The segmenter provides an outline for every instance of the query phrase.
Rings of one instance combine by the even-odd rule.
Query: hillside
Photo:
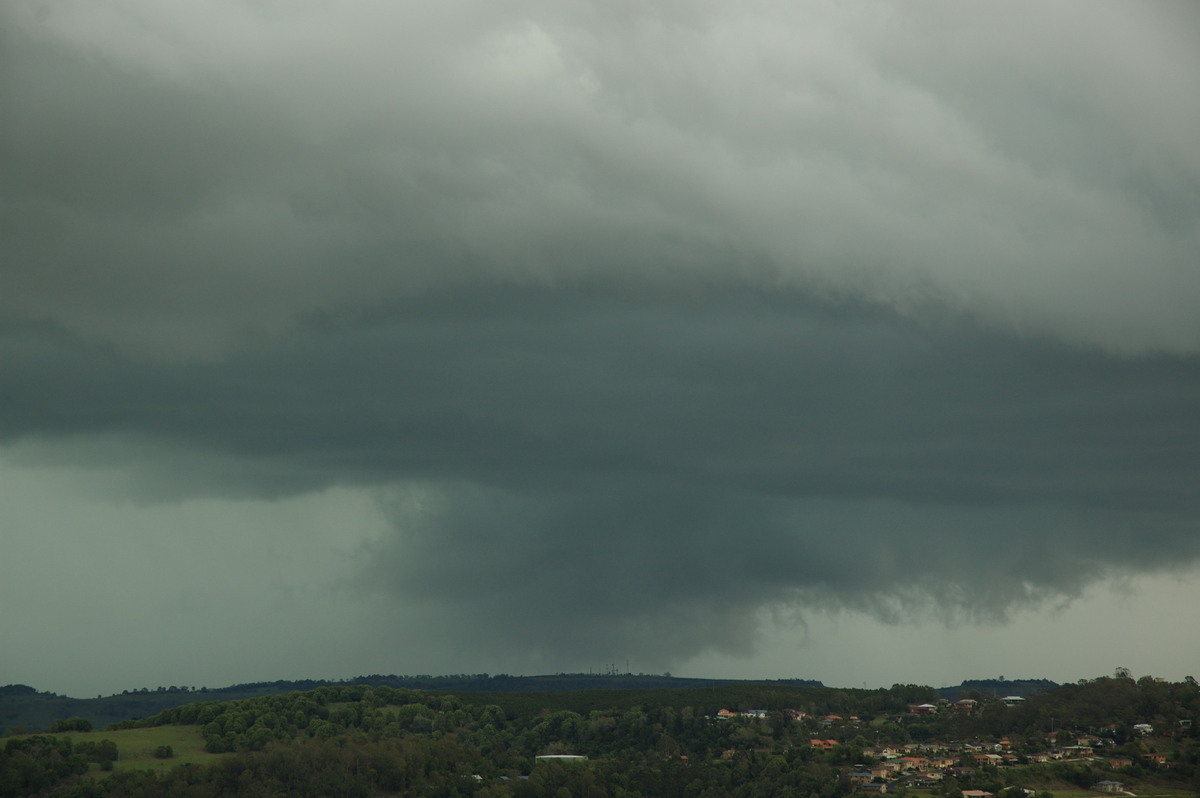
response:
[[[241,684],[220,688],[160,687],[153,689],[144,688],[115,695],[84,699],[43,692],[26,685],[8,685],[0,688],[0,732],[48,730],[58,719],[85,718],[97,729],[128,719],[148,717],[174,707],[193,702],[228,701],[309,690],[325,686],[360,684],[405,689],[463,692],[560,692],[590,690],[651,690],[763,683],[754,681],[678,678],[667,675],[628,674],[562,674],[536,676],[491,675],[487,674],[430,676],[367,675],[341,681],[315,680],[285,680]],[[784,679],[764,683],[780,685],[821,687],[817,680]]]
[[[300,691],[341,684],[360,684],[432,691],[501,693],[564,692],[591,690],[645,690],[703,688],[756,684],[810,687],[824,687],[818,680],[784,679],[770,681],[682,678],[665,675],[631,674],[562,674],[527,676],[477,674],[432,676],[365,675],[341,681],[317,680],[285,680],[239,684],[218,688],[162,687],[141,689],[95,698],[77,698],[41,691],[26,685],[0,686],[0,732],[47,730],[58,720],[82,717],[98,729],[127,719],[148,717],[177,706],[194,702],[237,700]],[[966,696],[1027,696],[1057,688],[1055,683],[1044,679],[1022,680],[965,680],[958,686],[937,688],[937,696],[953,701]]]
[[[1002,697],[1007,696],[1017,696],[1024,697],[1050,691],[1059,686],[1057,683],[1044,679],[1006,680],[1001,677],[997,679],[973,680],[964,680],[960,685],[953,687],[942,687],[937,690],[940,697],[953,701],[966,697],[978,698],[984,696]]]
[[[870,691],[755,683],[667,689],[449,693],[363,685],[339,685],[233,701],[195,702],[101,732],[11,737],[0,751],[0,798],[40,795],[67,798],[266,796],[325,796],[436,795],[487,798],[676,796],[680,798],[847,798],[872,783],[885,792],[933,798],[958,798],[960,790],[979,790],[999,798],[1077,798],[1103,794],[1095,785],[1113,782],[1128,794],[1179,798],[1200,784],[1200,688],[1194,683],[1106,677],[1058,687],[1011,704],[987,696],[955,704],[937,697],[932,688],[908,685]],[[578,758],[568,763],[538,758],[565,754]]]

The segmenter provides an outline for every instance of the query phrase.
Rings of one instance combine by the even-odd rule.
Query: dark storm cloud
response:
[[[685,4],[638,10],[609,4],[441,4],[434,10],[371,2],[340,9],[214,1],[202,12],[131,0],[82,6],[36,3],[0,9],[0,151],[5,179],[0,185],[0,440],[24,456],[108,466],[127,493],[162,503],[193,495],[285,496],[342,484],[380,489],[397,532],[374,545],[361,582],[456,632],[448,647],[477,640],[593,659],[633,649],[664,662],[713,644],[749,646],[760,609],[847,605],[891,619],[928,610],[946,617],[1001,617],[1013,607],[1076,594],[1093,579],[1195,563],[1200,432],[1200,158],[1195,15],[1184,6],[1006,4],[1003,10],[959,5]]]
[[[1196,359],[1171,355],[1124,360],[1039,339],[1010,339],[957,320],[922,325],[862,304],[829,305],[801,297],[728,289],[721,296],[658,301],[582,291],[514,289],[498,286],[422,299],[379,318],[337,324],[315,319],[284,338],[263,341],[217,363],[149,366],[110,350],[32,328],[8,333],[6,349],[6,436],[130,432],[150,433],[263,461],[298,462],[325,482],[347,467],[364,475],[423,470],[440,461],[453,472],[490,480],[527,471],[549,479],[559,464],[586,470],[681,471],[696,479],[737,480],[785,493],[814,482],[824,491],[894,490],[906,498],[1008,501],[1026,498],[1155,503],[1189,496],[1170,472],[1191,467],[1198,392]],[[323,459],[342,451],[327,473],[321,473]]]
[[[166,447],[155,457],[130,446],[103,451],[105,457],[150,460],[134,481],[157,500],[190,492],[272,496],[342,483],[386,486],[396,537],[372,545],[366,584],[428,612],[429,632],[452,627],[453,639],[531,647],[552,666],[556,655],[590,661],[631,649],[650,662],[667,662],[710,646],[749,647],[755,611],[764,606],[850,606],[893,619],[931,610],[947,617],[1002,617],[1015,606],[1074,594],[1096,577],[1173,567],[1200,556],[1195,530],[1200,363],[1191,357],[1118,358],[1035,339],[1011,339],[956,320],[920,325],[864,304],[832,305],[786,294],[731,290],[691,301],[639,300],[598,292],[493,288],[424,299],[353,324],[314,320],[285,338],[257,345],[219,363],[150,366],[61,337],[10,334],[4,354],[5,438],[120,434]]]

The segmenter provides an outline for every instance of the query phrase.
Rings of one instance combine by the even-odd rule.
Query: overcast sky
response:
[[[1074,679],[1129,669],[1180,680],[1200,658],[1200,208],[1200,7],[1191,2],[513,2],[34,1],[0,4],[0,679],[81,697],[133,688],[386,673],[537,673],[621,669],[717,677],[812,677],[831,685],[950,684],[982,677]]]

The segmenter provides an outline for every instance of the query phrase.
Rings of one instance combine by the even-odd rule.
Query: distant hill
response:
[[[30,731],[48,730],[55,720],[77,717],[85,718],[96,728],[132,718],[147,717],[176,706],[197,701],[225,701],[314,688],[323,683],[313,682],[310,687],[300,687],[300,681],[259,685],[240,685],[226,688],[195,690],[180,687],[136,690],[110,696],[87,699],[74,698],[49,692],[40,692],[28,685],[11,685],[0,687],[0,733],[17,730]]]
[[[952,752],[939,764],[927,764],[947,777],[933,793],[978,790],[997,795],[1034,793],[1047,798],[1101,794],[1089,786],[1120,779],[1125,794],[1181,798],[1194,793],[1200,770],[1200,688],[1193,678],[1178,683],[1119,675],[1064,684],[1021,701],[1004,702],[978,689],[1007,694],[1045,683],[1015,684],[1000,680],[967,681],[957,688],[978,699],[977,711],[913,711],[923,703],[942,703],[933,687],[911,684],[871,689],[802,686],[780,682],[678,680],[700,686],[630,690],[629,684],[659,684],[664,677],[625,676],[608,679],[609,689],[491,691],[394,689],[380,683],[411,677],[361,677],[309,690],[230,701],[188,703],[144,719],[126,721],[89,734],[83,721],[62,723],[53,735],[13,736],[0,751],[0,796],[155,798],[172,795],[468,795],[513,798],[547,795],[733,796],[799,795],[852,798],[865,762],[877,759],[871,746],[914,742]],[[595,679],[594,674],[538,677],[420,677],[442,686],[560,686]],[[1001,749],[1004,737],[1014,750],[1010,765],[962,768],[962,757],[989,757],[981,751]],[[926,779],[896,772],[878,792],[925,795]],[[54,702],[58,697],[16,684],[0,692],[12,699]],[[1083,736],[1104,751],[1094,758],[1068,752]],[[205,696],[249,689],[275,690],[298,683],[279,682],[203,692]],[[546,755],[565,754],[585,762],[538,761]]]
[[[380,685],[398,688],[430,690],[449,690],[459,692],[549,692],[595,690],[669,689],[757,683],[810,687],[824,687],[820,681],[799,679],[756,680],[682,678],[668,675],[559,673],[554,675],[524,676],[500,675],[422,676],[364,676],[350,681],[356,684]]]
[[[65,696],[19,684],[0,686],[0,732],[16,730],[36,731],[48,729],[58,719],[85,717],[96,729],[134,718],[145,718],[191,702],[228,701],[309,690],[325,686],[356,684],[431,691],[506,693],[564,692],[603,690],[646,690],[704,688],[759,684],[795,687],[824,687],[821,681],[801,679],[755,680],[682,678],[665,675],[617,673],[562,673],[530,676],[476,674],[399,676],[374,674],[342,680],[286,680],[240,684],[217,688],[166,687],[144,688],[109,696],[84,699]],[[1027,696],[1048,692],[1059,686],[1047,679],[1007,680],[1005,679],[964,680],[960,685],[936,689],[937,696],[953,701],[976,694],[980,696]]]
[[[46,730],[58,719],[84,717],[97,729],[128,719],[150,717],[171,708],[194,702],[228,701],[300,691],[342,684],[360,684],[432,691],[509,693],[526,692],[562,692],[592,690],[643,690],[709,687],[745,684],[768,684],[803,687],[824,687],[820,681],[799,679],[753,680],[678,678],[666,675],[627,674],[563,674],[523,676],[481,674],[436,676],[367,675],[339,681],[323,680],[292,680],[239,684],[221,688],[159,687],[154,689],[144,688],[111,696],[81,699],[40,691],[27,685],[0,686],[0,733],[13,730],[34,731]]]
[[[1050,691],[1059,686],[1056,682],[1044,679],[1008,680],[1002,679],[964,680],[959,686],[938,688],[937,692],[940,697],[953,701],[966,697],[971,693],[977,693],[981,696],[993,695],[997,697],[1014,696],[1024,697]]]

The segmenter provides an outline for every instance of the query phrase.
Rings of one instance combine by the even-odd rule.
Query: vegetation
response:
[[[957,709],[928,686],[900,685],[880,690],[846,690],[783,684],[738,684],[722,687],[553,693],[444,693],[370,685],[328,685],[305,691],[230,701],[194,702],[99,732],[11,737],[0,753],[0,797],[38,795],[89,796],[343,796],[416,795],[498,798],[614,796],[796,796],[800,798],[840,798],[854,792],[859,774],[882,756],[880,746],[919,745],[955,752],[956,765],[939,784],[896,783],[889,786],[911,798],[957,798],[960,789],[984,789],[1000,797],[1097,795],[1090,787],[1109,778],[1138,788],[1138,795],[1193,796],[1200,785],[1200,745],[1192,728],[1200,718],[1200,690],[1193,682],[1172,683],[1115,676],[1061,686],[1008,705],[999,696],[968,691],[969,707]],[[586,762],[536,762],[544,754],[585,754]],[[1048,746],[1067,754],[1059,761],[1037,762]],[[993,764],[983,752],[1002,749],[1007,759]],[[917,704],[936,704],[938,712],[916,712]]]
[[[468,674],[437,676],[366,675],[340,681],[321,680],[277,681],[239,684],[221,688],[175,686],[126,690],[119,695],[99,696],[93,699],[74,698],[37,690],[27,685],[0,686],[0,730],[15,733],[49,729],[56,720],[72,717],[86,719],[99,729],[129,718],[149,717],[172,707],[196,701],[228,701],[311,690],[319,687],[358,684],[406,689],[455,692],[532,692],[598,690],[650,690],[693,687],[714,687],[752,683],[739,680],[688,679],[662,675],[618,673],[611,671],[603,674],[559,674],[539,676]],[[780,685],[821,687],[821,683],[813,680],[789,679],[770,683]]]

